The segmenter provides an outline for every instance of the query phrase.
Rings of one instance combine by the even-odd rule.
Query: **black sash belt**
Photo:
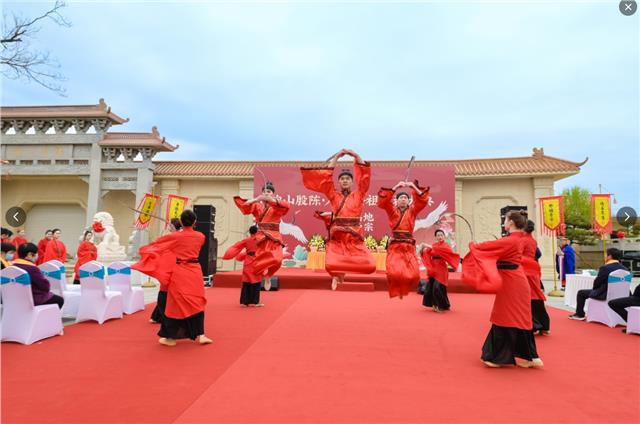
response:
[[[508,270],[514,270],[518,268],[519,266],[519,264],[503,261],[498,261],[497,264],[497,269]]]
[[[254,256],[254,257],[256,256],[256,252],[247,252],[246,255],[250,256]]]
[[[443,258],[439,256],[438,256],[432,256],[431,259],[434,260],[439,260]]]
[[[187,259],[177,258],[176,260],[176,264],[182,264],[195,263],[199,263],[199,261],[197,258]]]

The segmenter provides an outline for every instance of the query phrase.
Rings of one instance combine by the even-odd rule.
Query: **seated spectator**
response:
[[[599,300],[606,300],[609,274],[614,271],[619,270],[624,270],[629,271],[619,261],[622,256],[622,252],[616,248],[610,248],[606,250],[607,254],[605,264],[600,268],[597,276],[594,281],[592,289],[579,290],[577,293],[577,305],[575,314],[569,316],[570,319],[579,320],[584,320],[585,318],[584,306],[588,298]]]
[[[1,245],[1,269],[11,266],[11,262],[14,260],[16,248],[12,243],[2,242]]]
[[[640,306],[640,285],[638,285],[633,292],[629,297],[620,298],[611,300],[608,303],[609,307],[613,310],[626,322],[628,314],[626,308],[634,306]],[[621,331],[626,332],[624,329]]]
[[[36,245],[30,242],[21,245],[18,249],[18,253],[19,259],[14,260],[13,265],[20,268],[28,273],[30,277],[33,297],[34,305],[53,304],[57,304],[61,310],[64,303],[64,299],[50,291],[50,283],[35,264],[37,260],[37,255],[38,249]]]

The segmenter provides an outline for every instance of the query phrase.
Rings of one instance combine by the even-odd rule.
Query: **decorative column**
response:
[[[152,191],[153,177],[152,165],[149,162],[149,166],[146,166],[138,168],[137,173],[136,195],[135,208],[139,205],[145,194]],[[148,244],[149,240],[149,231],[140,231],[140,237],[136,240],[138,244],[134,248],[136,252],[140,246]],[[158,208],[154,214],[158,214]]]
[[[468,248],[468,243],[470,242],[471,234],[467,235],[468,231],[467,224],[463,222],[458,216],[455,217],[456,233],[456,238],[457,250],[460,255],[466,255]],[[463,216],[463,181],[456,179],[455,182],[455,213],[459,214]]]
[[[92,225],[93,216],[101,209],[101,174],[102,150],[98,143],[93,143],[91,146],[91,150],[89,164],[90,170],[88,195],[86,217],[86,226],[88,227]]]
[[[532,178],[533,186],[534,200],[533,213],[529,216],[536,224],[536,229],[535,234],[538,245],[542,253],[540,261],[542,272],[542,278],[546,280],[553,279],[553,268],[555,265],[555,257],[556,247],[555,249],[553,238],[542,233],[542,223],[540,220],[540,209],[538,199],[541,197],[554,196],[554,182],[552,178]]]

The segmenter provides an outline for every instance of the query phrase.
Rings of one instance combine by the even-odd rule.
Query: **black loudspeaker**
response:
[[[507,206],[500,209],[500,217],[501,235],[505,237],[508,233],[504,230],[502,223],[503,224],[505,218],[507,213],[511,211],[515,211],[522,210],[527,211],[527,206]]]
[[[217,269],[217,254],[218,242],[215,236],[215,217],[216,211],[214,206],[210,205],[194,205],[193,209],[196,216],[196,222],[194,229],[205,235],[205,242],[200,252],[198,259],[204,276],[207,281],[211,275],[215,274]]]

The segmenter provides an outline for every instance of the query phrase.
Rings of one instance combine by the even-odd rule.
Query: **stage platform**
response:
[[[325,270],[309,270],[301,268],[288,267],[290,268],[281,268],[276,275],[279,279],[280,288],[287,289],[330,289],[331,283],[331,277]],[[347,283],[341,289],[351,291],[386,291],[388,287],[386,275],[385,271],[378,271],[374,273],[366,275],[358,274],[347,274],[345,281]],[[241,280],[242,270],[236,270],[234,271],[221,272],[214,275],[214,287],[240,287],[242,282]],[[463,283],[460,273],[456,272],[450,274],[448,286],[448,292],[453,293],[475,293],[474,289],[468,285]],[[426,274],[422,274],[421,278],[427,280]]]

